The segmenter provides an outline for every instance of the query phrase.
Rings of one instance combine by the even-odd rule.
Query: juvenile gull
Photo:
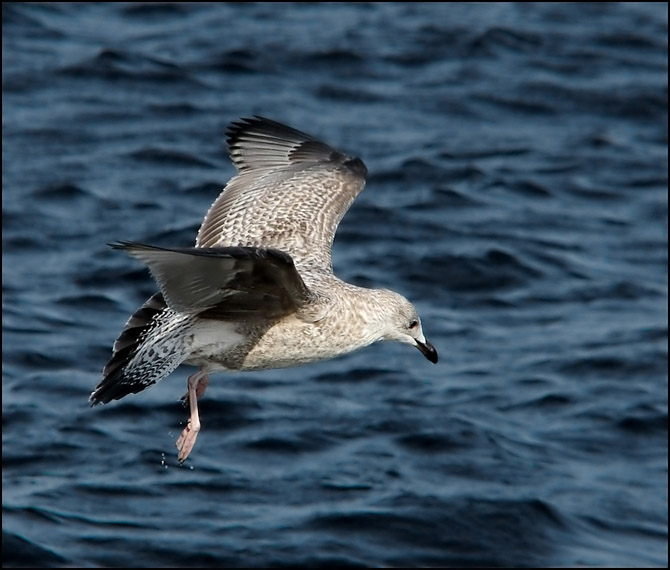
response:
[[[166,377],[182,363],[199,367],[187,380],[188,390],[182,399],[190,406],[190,419],[176,443],[180,464],[189,456],[200,428],[197,400],[205,393],[210,373],[281,368],[333,358],[384,339],[416,346],[433,364],[439,360],[435,348],[426,340],[417,311],[406,298],[390,290],[361,288],[345,282],[333,275],[331,253],[336,226],[364,186],[367,169],[359,158],[348,156],[306,134],[274,121],[257,116],[232,123],[226,133],[229,152],[237,172],[209,209],[198,232],[195,247],[169,249],[129,242],[109,244],[144,262],[161,290],[151,297],[129,319],[113,347],[113,353],[103,370],[103,378],[90,397],[91,406],[141,391]]]

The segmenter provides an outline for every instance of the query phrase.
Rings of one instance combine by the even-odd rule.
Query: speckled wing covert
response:
[[[237,175],[231,179],[207,213],[197,236],[196,247],[242,246],[272,248],[288,253],[300,269],[308,267],[323,271],[332,271],[331,249],[335,232],[340,221],[356,197],[364,187],[367,170],[360,158],[348,156],[302,132],[262,117],[257,117],[233,123],[227,131],[230,156],[238,171]]]

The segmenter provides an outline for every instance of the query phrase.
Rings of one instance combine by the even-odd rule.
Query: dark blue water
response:
[[[667,566],[667,555],[667,140],[667,3],[643,3],[95,4],[4,4],[3,9],[3,385],[3,561],[5,566],[642,566]],[[86,402],[126,318],[155,288],[143,266],[104,245],[119,238],[173,246],[192,246],[200,220],[234,170],[225,152],[224,129],[229,122],[256,113],[286,122],[366,160],[369,183],[339,227],[334,254],[336,273],[350,282],[399,290],[419,306],[427,336],[441,354],[436,367],[402,344],[379,344],[340,359],[295,369],[214,376],[201,405],[203,428],[192,456],[180,469],[174,443],[187,417],[178,399],[185,391],[188,366],[141,394],[92,410]]]

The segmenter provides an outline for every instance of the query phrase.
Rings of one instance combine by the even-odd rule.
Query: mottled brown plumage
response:
[[[437,362],[437,353],[424,336],[417,312],[409,301],[393,291],[360,288],[343,282],[333,274],[331,256],[333,238],[339,222],[365,184],[366,168],[359,158],[348,156],[304,133],[260,116],[231,124],[228,134],[229,152],[239,174],[232,178],[205,216],[194,248],[161,248],[129,242],[112,244],[146,264],[161,290],[132,315],[114,346],[113,355],[103,371],[103,379],[90,396],[92,406],[140,391],[168,375],[182,362],[200,367],[189,379],[186,395],[192,415],[177,443],[180,462],[189,455],[200,427],[197,400],[204,393],[210,373],[231,370],[256,370],[293,366],[339,356],[383,339],[415,345],[431,362]]]

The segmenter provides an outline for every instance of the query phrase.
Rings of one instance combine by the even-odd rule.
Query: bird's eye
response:
[[[418,320],[412,320],[409,324],[409,328],[412,329],[416,328],[419,325]]]

